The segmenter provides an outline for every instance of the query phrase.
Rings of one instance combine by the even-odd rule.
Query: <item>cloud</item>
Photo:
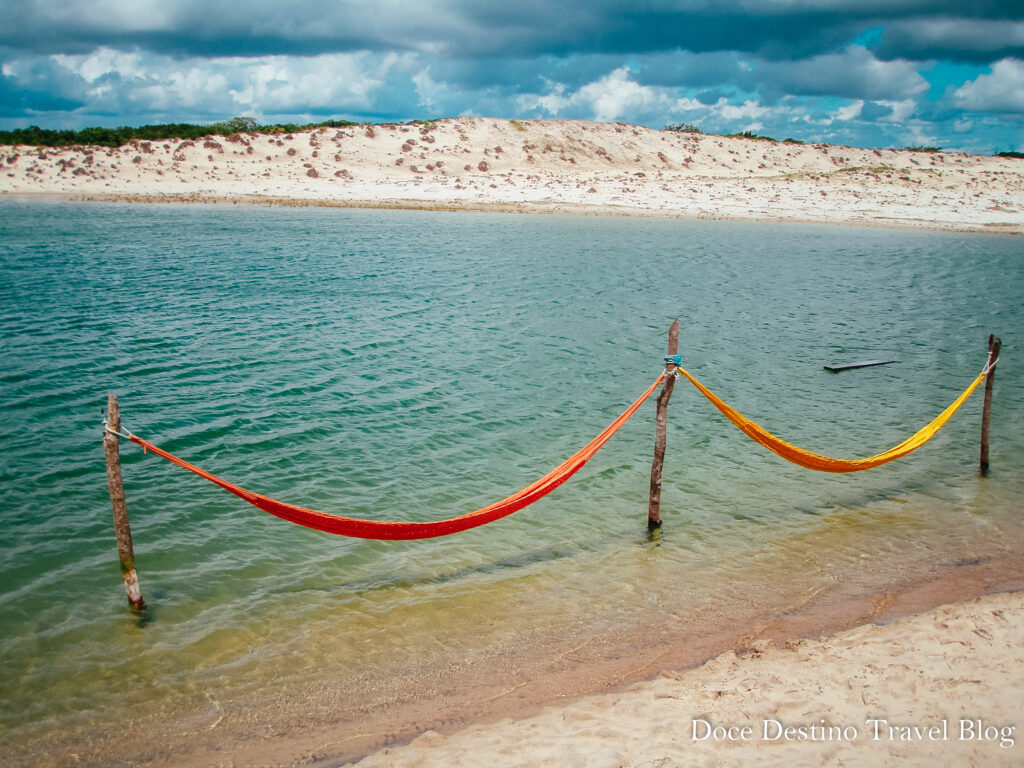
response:
[[[756,79],[767,91],[793,94],[827,96],[864,100],[899,99],[913,96],[928,91],[928,83],[911,62],[902,60],[882,61],[862,46],[850,46],[842,52],[818,55],[797,62],[767,62],[755,67],[748,80]]]
[[[846,142],[890,142],[896,121],[915,120],[959,141],[969,137],[954,126],[968,109],[977,129],[969,139],[1010,130],[996,115],[1020,114],[1018,72],[1024,57],[1024,13],[1018,0],[724,0],[712,4],[702,0],[519,0],[512,4],[471,0],[377,0],[372,5],[318,0],[173,0],[0,0],[0,116],[5,127],[37,122],[68,127],[116,122],[204,121],[245,114],[269,121],[324,116],[366,120],[395,120],[465,114],[511,117],[552,116],[633,122],[658,127],[682,119],[710,130],[732,132],[762,125],[768,131],[811,139],[841,134]]]
[[[249,56],[396,51],[478,59],[630,53],[643,54],[681,50],[695,52],[736,51],[775,61],[819,55],[846,46],[867,30],[883,28],[878,56],[885,59],[950,57],[984,61],[1021,51],[1021,9],[1012,0],[977,0],[970,2],[911,0],[723,0],[712,4],[696,0],[592,0],[582,4],[559,0],[520,0],[514,3],[490,3],[477,0],[377,0],[371,5],[308,0],[249,0],[243,5],[223,0],[0,0],[0,17],[5,19],[0,45],[37,53],[81,53],[100,47],[123,49],[134,46],[179,56]]]
[[[898,20],[886,27],[881,44],[874,51],[882,59],[905,58],[924,60],[941,58],[981,63],[1011,56],[1024,56],[1024,21],[1018,20],[1022,13],[1018,6],[1015,14],[1009,14],[1004,18],[970,18],[954,14],[943,16]]]
[[[1016,59],[1005,59],[994,64],[990,74],[984,74],[956,89],[952,95],[952,101],[956,107],[972,112],[988,112],[1024,115],[1024,60]]]
[[[82,52],[100,47],[113,48],[140,47],[150,51],[186,57],[297,55],[365,51],[436,51],[455,48],[461,37],[475,32],[465,14],[455,13],[448,2],[410,2],[406,0],[375,0],[373,7],[355,3],[326,3],[315,0],[250,0],[242,5],[224,0],[11,0],[1,0],[0,15],[6,21],[0,32],[0,45],[36,53]]]
[[[589,104],[597,121],[612,121],[629,114],[650,112],[651,108],[669,101],[667,96],[653,88],[640,85],[629,78],[629,69],[622,66],[597,82],[586,85],[578,91],[576,96],[582,101]]]
[[[446,85],[443,83],[435,82],[430,75],[430,68],[429,66],[412,76],[412,80],[415,86],[416,91],[419,96],[421,104],[427,107],[435,107],[439,99],[446,89]]]
[[[101,48],[89,54],[56,55],[4,63],[4,80],[7,90],[30,89],[33,80],[60,84],[61,108],[87,108],[91,114],[124,114],[187,115],[191,119],[220,119],[233,114],[269,115],[360,112],[373,109],[373,95],[380,90],[391,73],[406,67],[408,60],[399,55],[327,54],[310,57],[271,56],[254,58],[177,59],[166,56]]]
[[[629,67],[620,67],[597,80],[587,84],[570,94],[564,83],[548,82],[548,93],[541,95],[524,94],[517,99],[518,108],[526,111],[535,110],[545,112],[552,116],[561,116],[568,112],[573,116],[583,116],[603,122],[615,121],[626,116],[641,115],[659,111],[666,113],[674,108],[676,99],[665,89],[642,85],[631,79]]]
[[[865,103],[861,109],[859,117],[863,120],[868,121],[876,121],[891,118],[895,113],[894,107],[890,104],[872,102]]]
[[[865,105],[863,101],[858,101],[842,107],[836,112],[836,119],[842,121],[852,120],[861,116]]]

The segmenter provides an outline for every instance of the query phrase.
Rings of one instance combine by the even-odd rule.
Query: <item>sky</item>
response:
[[[661,127],[689,123],[708,133],[754,132],[764,136],[867,147],[933,146],[967,152],[1024,151],[1024,0],[467,0],[0,0],[0,128],[74,128],[180,122],[206,123],[245,115],[262,123],[323,121],[394,122],[468,115],[520,119],[580,119]]]

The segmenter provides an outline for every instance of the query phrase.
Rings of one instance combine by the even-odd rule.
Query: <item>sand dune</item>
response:
[[[514,121],[478,118],[458,118],[413,125],[357,126],[273,136],[242,134],[196,141],[136,142],[121,148],[0,148],[0,195],[58,195],[104,199],[261,202],[265,203],[540,211],[847,223],[1024,233],[1024,160],[941,153],[865,149],[817,144],[810,145],[653,130],[636,126],[568,121]]]

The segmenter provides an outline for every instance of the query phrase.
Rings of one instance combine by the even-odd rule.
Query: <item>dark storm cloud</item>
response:
[[[594,54],[641,54],[678,50],[698,52],[737,51],[775,60],[802,58],[835,50],[871,27],[885,27],[878,54],[885,59],[935,57],[987,62],[1022,52],[1020,3],[991,0],[979,2],[926,2],[915,0],[820,1],[728,0],[724,2],[595,0],[587,3],[534,0],[500,3],[471,0],[378,0],[374,3],[325,3],[318,0],[227,2],[223,0],[136,0],[132,2],[113,0],[2,0],[0,16],[6,20],[0,33],[0,45],[37,53],[85,53],[98,47],[135,48],[180,56],[314,55],[331,52],[372,51],[418,51],[444,58],[521,58]]]
[[[905,134],[904,142],[945,144],[930,136],[959,134],[963,114],[983,115],[989,144],[1020,141],[1012,123],[1024,106],[1024,10],[1020,0],[604,0],[514,0],[359,0],[8,0],[0,2],[0,124],[13,127],[39,122],[75,128],[96,123],[212,120],[242,114],[286,122],[329,115],[358,120],[392,120],[472,114],[502,117],[568,117],[635,122],[656,127],[682,120],[725,131],[767,128],[806,137],[841,135],[848,142],[857,131],[870,143]]]
[[[1018,11],[1015,22],[1011,16],[1004,19],[964,18],[953,16],[898,21],[887,27],[880,43],[873,52],[882,59],[900,58],[921,60],[944,59],[982,64],[1010,57],[1024,58],[1024,22],[1019,20],[1024,12]]]

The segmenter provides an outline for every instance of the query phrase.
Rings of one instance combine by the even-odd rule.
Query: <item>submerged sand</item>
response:
[[[780,648],[764,641],[740,656],[730,651],[693,670],[666,673],[619,693],[591,696],[526,719],[471,726],[446,737],[429,731],[403,747],[383,750],[357,763],[360,768],[428,766],[584,766],[594,768],[629,766],[820,766],[825,765],[1010,766],[1024,762],[1024,598],[1020,593],[985,596],[968,603],[943,606],[882,626],[870,624],[819,639],[788,642]]]
[[[0,195],[54,195],[93,199],[193,202],[244,202],[277,204],[614,214],[750,220],[783,220],[1024,234],[1024,160],[908,150],[876,150],[821,144],[802,144],[651,129],[629,125],[565,121],[514,121],[483,118],[457,118],[412,125],[358,126],[276,135],[236,134],[193,141],[138,141],[117,149],[8,147],[0,149]]]

